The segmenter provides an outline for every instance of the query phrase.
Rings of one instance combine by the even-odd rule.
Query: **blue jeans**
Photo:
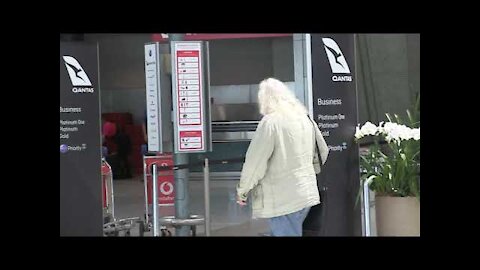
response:
[[[302,236],[302,225],[311,207],[307,207],[299,211],[289,214],[277,217],[269,218],[269,223],[272,235],[273,236]]]

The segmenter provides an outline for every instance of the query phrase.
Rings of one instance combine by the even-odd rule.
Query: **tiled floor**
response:
[[[268,224],[264,219],[251,220],[251,210],[250,206],[242,207],[236,204],[235,199],[235,187],[238,181],[221,181],[217,180],[210,183],[211,230],[211,236],[259,236],[268,232]],[[114,180],[115,214],[116,218],[143,217],[145,212],[145,206],[144,187],[143,182],[138,178],[127,180]],[[203,181],[189,181],[190,213],[204,215]],[[198,236],[204,235],[204,226],[198,226],[197,231]],[[131,236],[138,236],[138,229],[134,228],[131,232]],[[153,232],[147,232],[145,236],[151,236]]]

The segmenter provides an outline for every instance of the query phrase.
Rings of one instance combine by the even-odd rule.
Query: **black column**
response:
[[[60,42],[60,55],[59,59],[60,69],[60,236],[103,236],[101,172],[101,143],[100,120],[100,108],[98,76],[98,48],[96,44],[86,44],[82,42]]]
[[[304,235],[319,236],[348,236],[361,235],[361,227],[360,204],[354,209],[355,200],[359,186],[359,171],[358,148],[354,141],[355,128],[357,124],[357,101],[355,67],[355,42],[353,34],[311,34],[311,41],[313,108],[313,117],[320,129],[330,149],[328,159],[318,179],[321,191],[321,200],[323,205],[313,207],[304,223]]]

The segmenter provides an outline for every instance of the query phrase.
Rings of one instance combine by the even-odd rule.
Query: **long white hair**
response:
[[[259,107],[261,115],[266,115],[274,112],[278,112],[286,115],[287,116],[291,116],[303,114],[303,115],[307,114],[307,110],[303,104],[297,99],[292,91],[282,82],[274,78],[269,78],[262,81],[259,86],[258,97]]]

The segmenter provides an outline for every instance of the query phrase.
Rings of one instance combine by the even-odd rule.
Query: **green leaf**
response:
[[[385,114],[389,122],[395,122],[391,120],[393,119],[392,118],[389,113],[387,113]]]
[[[394,114],[394,116],[398,124],[402,124],[402,121],[400,117],[396,114]]]
[[[411,126],[413,126],[415,122],[415,120],[411,113],[410,114],[410,110],[407,109],[406,111],[407,115],[408,118]]]

